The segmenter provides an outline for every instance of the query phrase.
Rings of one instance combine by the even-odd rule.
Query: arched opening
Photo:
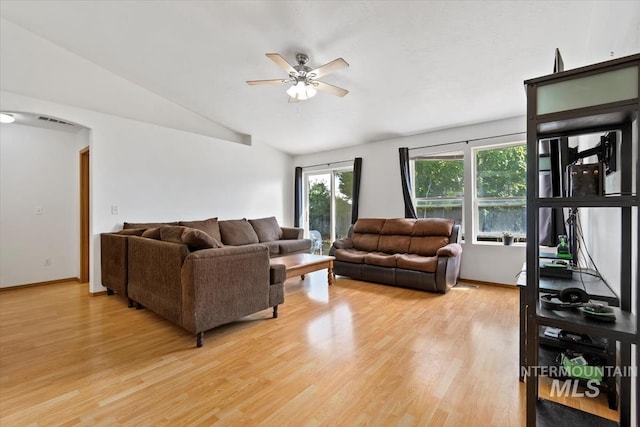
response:
[[[89,141],[90,129],[60,118],[34,113],[3,111],[16,118],[13,123],[0,125],[1,158],[0,211],[1,226],[0,235],[0,287],[4,288],[18,286],[55,283],[63,281],[76,280],[89,282],[89,189]]]

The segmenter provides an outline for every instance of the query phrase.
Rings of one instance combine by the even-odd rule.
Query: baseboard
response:
[[[66,278],[47,281],[17,285],[5,287],[0,288],[0,291],[12,290],[20,288],[33,287],[50,285],[63,283],[68,282],[80,282],[80,279],[77,277],[69,277],[71,278]]]
[[[459,278],[459,282],[466,284],[478,285],[487,286],[491,286],[509,288],[516,288],[516,285],[496,283],[494,282],[481,281],[469,279]]]
[[[93,297],[104,295],[108,294],[106,290],[103,291],[93,292],[89,292],[89,295]]]

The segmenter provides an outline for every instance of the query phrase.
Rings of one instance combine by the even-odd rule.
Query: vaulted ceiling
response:
[[[149,91],[221,125],[292,154],[303,154],[444,128],[525,114],[523,80],[552,72],[555,47],[562,51],[566,70],[640,51],[640,2],[593,1],[243,1],[1,1],[1,17]],[[287,103],[286,86],[247,86],[246,80],[285,77],[284,73],[263,55],[268,52],[278,52],[293,64],[298,51],[309,55],[312,68],[342,56],[351,66],[321,79],[351,91],[344,99],[323,92],[307,102]]]

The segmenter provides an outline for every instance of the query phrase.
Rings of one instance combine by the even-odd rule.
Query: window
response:
[[[452,219],[463,228],[463,210],[464,188],[463,182],[464,174],[464,157],[462,152],[456,152],[421,156],[413,159],[413,175],[414,198],[416,206],[416,213],[419,218],[445,218]]]
[[[526,148],[525,144],[474,149],[475,165],[475,195],[474,224],[476,232],[476,241],[495,241],[500,240],[503,232],[509,232],[514,235],[516,241],[525,241],[526,233]]]
[[[306,227],[312,240],[311,231],[317,232],[321,238],[321,242],[318,246],[316,252],[327,255],[333,241],[346,237],[351,223],[351,212],[353,185],[353,169],[343,170],[345,169],[306,173]]]

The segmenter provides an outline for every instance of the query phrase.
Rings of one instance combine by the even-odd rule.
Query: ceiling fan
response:
[[[275,84],[292,83],[291,87],[286,91],[289,96],[289,102],[297,102],[302,100],[306,100],[314,96],[318,90],[330,93],[337,96],[343,97],[350,92],[345,89],[317,80],[319,78],[341,69],[347,68],[349,65],[344,59],[338,58],[313,70],[307,64],[309,60],[308,56],[300,53],[296,55],[297,65],[291,66],[279,53],[268,53],[265,55],[288,74],[288,78],[282,79],[258,80],[246,81],[250,85]]]

